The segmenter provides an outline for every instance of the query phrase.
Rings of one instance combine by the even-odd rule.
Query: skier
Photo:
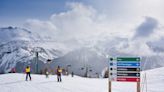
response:
[[[28,81],[28,75],[29,77],[31,82],[30,68],[30,66],[27,66],[25,70],[26,74],[26,81]]]
[[[45,72],[46,78],[48,78],[49,74],[48,69],[46,67]]]
[[[12,68],[10,72],[11,73],[16,73],[16,69],[14,68]]]
[[[49,73],[50,72],[46,71],[46,78],[48,78]]]
[[[74,77],[74,72],[71,73],[72,77]]]
[[[61,77],[62,69],[61,70],[60,66],[58,66],[57,71],[57,78],[58,82],[61,82],[62,81]]]

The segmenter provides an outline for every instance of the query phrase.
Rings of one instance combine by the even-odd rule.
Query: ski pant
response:
[[[57,79],[59,83],[60,82],[62,81],[61,76],[62,75],[57,75]]]
[[[48,74],[46,74],[46,78],[48,78]]]
[[[28,80],[28,76],[29,77],[31,81],[31,77],[30,72],[27,72],[26,75],[26,82]]]

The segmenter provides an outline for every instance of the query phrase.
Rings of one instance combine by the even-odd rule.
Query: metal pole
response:
[[[86,70],[85,73],[85,77],[88,77],[88,68],[89,67],[85,66]]]
[[[36,75],[38,72],[38,52],[36,52]]]

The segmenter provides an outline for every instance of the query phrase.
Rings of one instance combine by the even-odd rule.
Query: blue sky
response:
[[[68,9],[65,5],[67,2],[74,2],[74,1],[78,2],[81,0],[0,0],[0,21],[1,19],[0,23],[1,27],[3,25],[15,25],[20,24],[24,21],[29,18],[33,18],[45,20],[49,18],[53,13],[57,13],[65,11]]]
[[[121,12],[125,13],[126,12],[122,10],[125,8],[123,8],[125,4],[121,1],[123,0],[0,0],[0,26],[4,26],[11,25],[15,26],[23,24],[23,22],[27,20],[28,19],[36,19],[47,20],[52,14],[57,13],[64,12],[68,10],[70,8],[66,6],[67,3],[72,2],[78,2],[83,3],[83,4],[92,6],[97,12],[109,14],[111,18],[115,17],[121,17],[116,14]],[[128,1],[130,0],[126,0],[124,1]]]

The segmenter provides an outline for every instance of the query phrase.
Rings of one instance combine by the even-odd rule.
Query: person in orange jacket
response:
[[[27,66],[25,70],[26,74],[26,81],[28,81],[28,76],[30,78],[30,82],[31,81],[30,68],[30,66]]]

